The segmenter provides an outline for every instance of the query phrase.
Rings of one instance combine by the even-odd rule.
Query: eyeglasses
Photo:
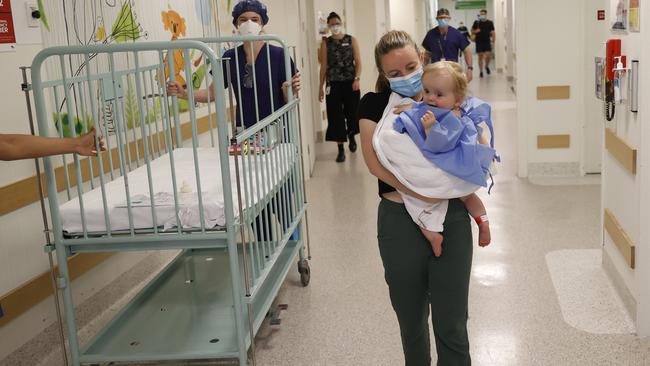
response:
[[[243,78],[243,86],[246,88],[252,88],[253,86],[253,68],[252,64],[246,64],[245,67]]]

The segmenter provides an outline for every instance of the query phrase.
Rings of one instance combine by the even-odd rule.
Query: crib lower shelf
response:
[[[128,304],[87,346],[80,357],[82,363],[176,360],[235,358],[239,355],[228,253],[226,249],[203,249],[183,252]],[[253,319],[255,332],[259,329],[288,271],[295,263],[294,259],[302,245],[302,241],[289,241],[279,256],[266,280],[253,300]],[[248,331],[247,306],[243,304],[243,322],[246,335]],[[246,349],[250,344],[250,338],[246,337]]]

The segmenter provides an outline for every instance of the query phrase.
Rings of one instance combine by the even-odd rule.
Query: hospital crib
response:
[[[54,47],[41,51],[32,62],[31,75],[39,135],[77,136],[94,128],[105,143],[106,151],[90,159],[73,154],[43,159],[52,225],[53,245],[59,265],[57,284],[61,292],[72,364],[237,358],[240,365],[255,364],[254,336],[264,320],[296,256],[303,286],[309,283],[310,271],[304,248],[308,235],[297,99],[288,90],[288,103],[245,130],[235,124],[235,102],[231,91],[242,86],[223,87],[232,77],[221,64],[238,61],[221,59],[214,51],[252,39],[281,45],[285,52],[283,69],[289,76],[291,67],[287,46],[275,36],[209,38],[168,42],[145,42],[115,45]],[[78,338],[67,258],[76,253],[157,250],[177,249],[180,253],[150,282],[82,350]],[[179,55],[183,57],[188,96],[187,102],[166,95],[165,80],[176,80]],[[213,83],[214,102],[196,108],[194,87],[206,89]]]

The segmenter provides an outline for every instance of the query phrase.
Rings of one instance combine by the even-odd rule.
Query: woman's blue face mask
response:
[[[422,83],[421,79],[422,77],[423,71],[422,67],[420,67],[410,74],[402,77],[388,78],[390,85],[392,91],[397,93],[403,96],[410,97],[415,97],[421,92],[422,88]]]

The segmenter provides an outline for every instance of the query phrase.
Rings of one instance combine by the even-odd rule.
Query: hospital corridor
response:
[[[0,132],[0,366],[217,365],[268,366],[650,366],[650,112],[650,75],[643,62],[650,59],[650,5],[636,0],[132,0],[0,1],[0,82],[4,87]]]

